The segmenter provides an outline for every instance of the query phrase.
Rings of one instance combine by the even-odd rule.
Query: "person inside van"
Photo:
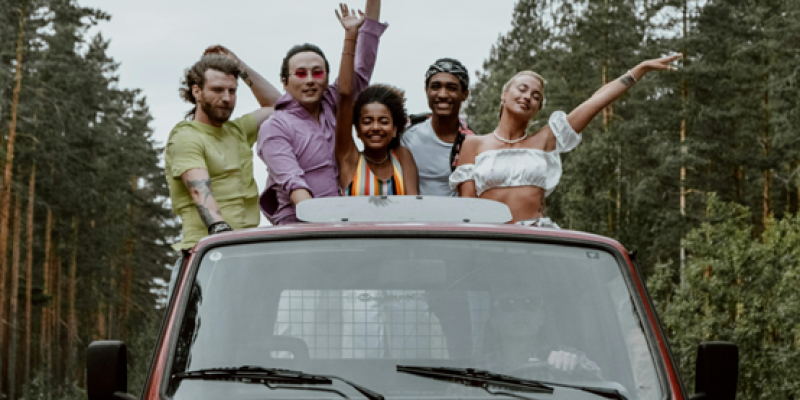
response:
[[[559,344],[551,325],[547,324],[548,317],[544,298],[528,285],[515,283],[504,286],[504,290],[496,295],[492,300],[489,317],[483,335],[484,340],[483,348],[484,360],[491,371],[521,377],[552,380],[555,374],[568,373],[603,380],[600,367],[579,350]]]

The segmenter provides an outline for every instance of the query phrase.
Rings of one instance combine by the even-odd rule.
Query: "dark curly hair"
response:
[[[179,89],[179,92],[183,100],[195,105],[193,109],[184,116],[188,119],[193,116],[197,108],[195,99],[192,93],[192,87],[196,85],[203,90],[206,80],[205,74],[208,69],[216,70],[229,75],[233,75],[237,80],[242,71],[237,62],[226,56],[214,54],[205,55],[196,63],[191,67],[186,70]]]
[[[360,93],[354,104],[354,111],[353,120],[357,130],[361,115],[362,108],[366,105],[375,103],[384,105],[389,111],[392,117],[393,123],[397,130],[396,136],[390,143],[388,149],[395,149],[399,147],[402,135],[405,130],[407,119],[407,114],[405,106],[405,92],[393,86],[381,84],[376,84],[368,87]]]
[[[291,58],[300,53],[307,52],[312,52],[321,56],[325,63],[326,75],[330,75],[330,68],[329,63],[322,50],[316,45],[305,43],[306,44],[296,45],[289,50],[283,60],[280,73],[281,82],[285,84],[287,83],[289,75],[289,62]]]

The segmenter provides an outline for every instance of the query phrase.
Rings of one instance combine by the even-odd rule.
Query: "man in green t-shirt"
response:
[[[186,71],[180,90],[182,97],[196,106],[187,115],[188,120],[178,123],[170,133],[165,152],[166,174],[173,210],[182,220],[182,241],[172,246],[177,250],[188,250],[205,235],[238,229],[255,227],[261,222],[257,188],[253,175],[252,148],[257,138],[258,127],[273,114],[273,106],[281,95],[276,88],[227,49],[221,46],[207,48],[202,58]],[[229,120],[236,104],[238,81],[240,77],[250,88],[262,108],[233,120]]]

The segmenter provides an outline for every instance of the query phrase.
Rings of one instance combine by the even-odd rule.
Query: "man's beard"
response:
[[[227,122],[229,120],[233,110],[227,110],[216,107],[209,103],[204,101],[198,101],[198,104],[204,113],[206,114],[210,121],[220,124]]]

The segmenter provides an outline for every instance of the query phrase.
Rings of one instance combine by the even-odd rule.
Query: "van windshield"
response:
[[[613,389],[630,399],[660,399],[661,393],[653,357],[617,260],[611,253],[586,247],[499,240],[373,238],[369,239],[325,239],[254,243],[214,248],[204,255],[190,290],[180,326],[165,391],[173,399],[330,399],[344,397],[363,400],[364,395],[338,381],[328,385],[292,385],[291,391],[278,383],[260,383],[211,379],[178,379],[175,374],[218,368],[261,367],[301,371],[306,374],[335,375],[377,392],[389,399],[514,398],[506,394],[489,394],[485,389],[451,381],[398,372],[399,366],[473,368],[521,378]],[[597,394],[557,388],[550,394],[502,391],[530,398],[599,398]]]

